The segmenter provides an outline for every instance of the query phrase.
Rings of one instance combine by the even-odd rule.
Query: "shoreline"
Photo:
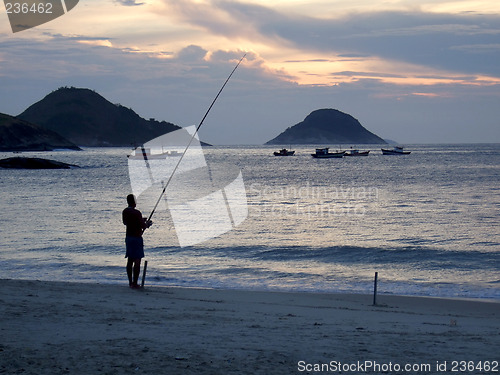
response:
[[[377,306],[372,306],[373,296],[364,294],[336,294],[293,292],[251,291],[155,286],[147,286],[142,290],[132,290],[126,285],[19,280],[1,280],[0,311],[4,319],[0,327],[3,339],[0,345],[0,373],[47,374],[273,374],[318,373],[321,364],[327,372],[334,372],[332,365],[372,362],[380,365],[429,364],[431,369],[422,373],[443,373],[443,365],[449,372],[453,361],[499,362],[498,349],[500,345],[500,303],[496,301],[483,301],[413,296],[377,295]],[[404,373],[392,367],[381,367],[381,373]]]

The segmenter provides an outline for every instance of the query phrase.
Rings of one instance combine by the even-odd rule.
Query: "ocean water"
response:
[[[372,293],[374,272],[379,272],[379,293],[448,297],[500,299],[500,144],[480,145],[411,145],[406,148],[413,152],[406,156],[383,156],[377,146],[364,147],[373,150],[368,157],[318,160],[309,156],[316,146],[298,146],[293,157],[273,157],[274,146],[206,147],[204,152],[208,167],[223,185],[232,181],[235,171],[241,171],[248,201],[248,216],[244,222],[229,232],[194,246],[180,247],[169,210],[158,210],[153,217],[154,225],[145,232],[145,249],[148,266],[147,284],[238,289],[319,292]],[[80,169],[60,170],[0,170],[1,203],[0,218],[0,254],[2,261],[2,278],[56,280],[126,284],[124,249],[124,227],[121,221],[121,212],[126,206],[125,196],[131,192],[126,148],[95,148],[77,152],[24,153],[24,156],[39,156],[79,165]],[[138,207],[146,217],[152,208],[149,202],[139,196]],[[14,155],[0,152],[0,158]]]

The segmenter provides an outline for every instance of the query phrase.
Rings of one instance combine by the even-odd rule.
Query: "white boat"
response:
[[[137,147],[128,157],[129,159],[152,160],[164,159],[168,157],[179,157],[183,154],[176,150],[172,150],[164,151],[162,148],[162,152],[156,153],[152,153],[150,148]]]
[[[394,146],[394,148],[392,149],[381,149],[384,156],[385,155],[407,155],[411,153],[410,151],[404,151],[403,147],[401,146]]]

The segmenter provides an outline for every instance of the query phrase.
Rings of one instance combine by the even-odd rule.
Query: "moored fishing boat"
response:
[[[346,152],[344,156],[368,156],[370,151],[360,151],[356,149],[354,149],[350,148],[352,149],[348,152]]]
[[[329,148],[322,148],[320,149],[316,149],[316,150],[315,154],[311,154],[312,157],[317,158],[341,158],[344,156],[345,152],[346,151],[339,151],[332,153],[329,152]]]
[[[179,157],[183,154],[176,150],[170,150],[166,151],[162,149],[160,153],[152,153],[150,148],[145,148],[139,147],[134,149],[132,153],[128,156],[129,159],[148,160],[153,160],[164,159],[168,157]]]
[[[274,155],[275,156],[290,156],[294,155],[295,151],[293,150],[288,150],[285,148],[284,148],[276,152],[275,150]]]
[[[410,151],[404,151],[403,147],[401,146],[396,146],[392,149],[381,149],[384,156],[385,155],[407,155],[411,153]]]

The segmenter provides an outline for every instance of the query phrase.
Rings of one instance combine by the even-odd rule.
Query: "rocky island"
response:
[[[387,142],[362,126],[359,121],[350,115],[335,109],[321,109],[311,112],[302,122],[290,127],[276,137],[266,143],[268,145],[285,144],[386,144]]]
[[[17,151],[51,151],[55,149],[65,149],[80,150],[78,146],[56,133],[37,125],[6,114],[0,113],[0,151],[14,152]]]
[[[31,106],[17,117],[32,122],[61,135],[79,146],[94,147],[123,146],[133,146],[141,144],[161,135],[182,128],[171,123],[151,119],[147,120],[141,117],[131,109],[118,104],[113,104],[94,91],[85,88],[63,87],[49,94],[44,98]]]
[[[47,159],[40,158],[22,157],[10,157],[12,158],[0,159],[0,168],[17,169],[66,169],[79,168],[79,166],[75,165]]]

